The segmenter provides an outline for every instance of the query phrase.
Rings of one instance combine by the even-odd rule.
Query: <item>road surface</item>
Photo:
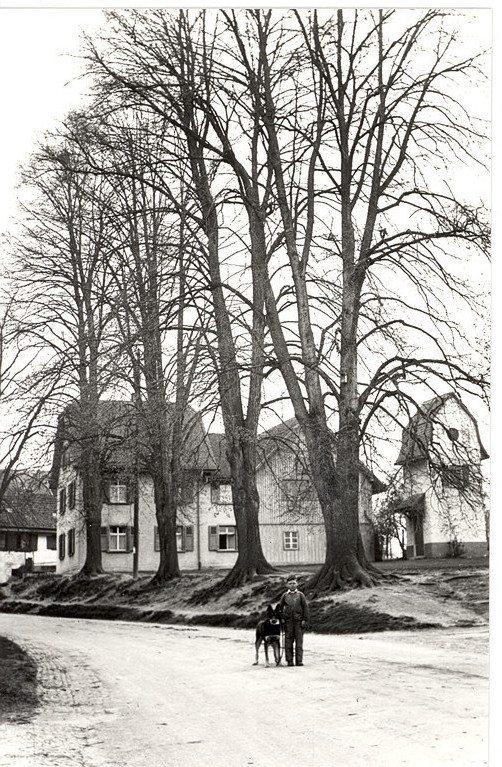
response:
[[[488,631],[484,628],[342,636],[307,634],[304,668],[273,667],[253,666],[254,653],[252,631],[64,619],[35,616],[0,614],[0,632],[26,649],[38,663],[41,705],[33,720],[0,724],[0,767],[311,767],[481,767],[487,764]]]

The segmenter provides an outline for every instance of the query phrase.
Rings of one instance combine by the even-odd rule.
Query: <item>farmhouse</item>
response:
[[[5,582],[16,568],[24,567],[35,572],[56,570],[56,501],[43,478],[30,476],[24,473],[18,473],[11,481],[4,497],[0,512],[0,582]]]
[[[467,407],[452,393],[433,398],[422,405],[403,431],[401,448],[396,464],[402,466],[403,494],[394,509],[407,517],[407,553],[409,557],[438,557],[463,553],[470,555],[484,555],[487,551],[487,534],[481,470],[481,463],[488,455],[481,442],[477,423]]]
[[[258,443],[259,462],[257,480],[260,497],[260,530],[265,555],[272,564],[321,563],[324,559],[325,536],[319,506],[311,485],[303,442],[295,419],[261,434]],[[181,569],[188,570],[213,567],[231,568],[236,560],[239,545],[232,503],[229,465],[226,458],[224,435],[205,432],[200,415],[189,409],[186,425],[182,465],[185,479],[178,515],[177,546]],[[113,426],[115,445],[107,448],[102,477],[103,497],[101,538],[103,566],[106,571],[132,571],[134,489],[137,485],[139,555],[139,571],[156,571],[159,559],[159,542],[154,500],[153,482],[144,459],[136,461],[130,440],[133,404],[125,402],[101,402],[100,407],[103,421],[109,424],[112,411],[116,420],[121,413],[121,426]],[[85,560],[85,536],[81,477],[79,469],[78,445],[69,443],[61,429],[55,448],[52,481],[58,503],[58,573],[78,572]],[[361,496],[360,519],[368,555],[372,557],[373,535],[370,520],[372,495],[385,489],[382,483],[361,464],[360,479]]]
[[[260,458],[257,474],[257,481],[260,498],[260,527],[262,543],[265,555],[272,563],[304,564],[325,562],[325,532],[321,510],[310,477],[305,443],[297,421],[293,418],[265,432],[259,438]],[[372,496],[385,491],[385,485],[360,462],[359,471],[359,525],[368,559],[374,560],[374,530],[372,522]],[[333,453],[336,454],[336,435],[333,435]]]

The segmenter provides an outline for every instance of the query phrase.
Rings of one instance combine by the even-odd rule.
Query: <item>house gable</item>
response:
[[[455,394],[449,393],[434,398],[422,404],[403,431],[400,452],[395,465],[403,465],[427,458],[439,442],[444,446],[457,441],[460,445],[457,414],[472,430],[481,461],[489,457],[481,441],[477,422],[468,409]]]

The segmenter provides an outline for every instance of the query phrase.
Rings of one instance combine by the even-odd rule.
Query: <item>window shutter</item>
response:
[[[59,559],[62,560],[65,558],[65,534],[63,533],[59,535]]]
[[[238,551],[238,535],[237,526],[235,526],[235,550]]]
[[[194,541],[193,526],[187,526],[185,529],[185,551],[194,551]]]
[[[67,488],[67,498],[68,508],[72,510],[75,506],[76,486],[75,481],[71,481]]]
[[[218,551],[218,526],[209,526],[208,533],[209,531],[209,551]]]
[[[160,543],[159,530],[158,526],[154,526],[154,551],[160,551]]]
[[[129,525],[126,529],[126,551],[130,553],[131,552],[133,551],[134,541],[134,527],[130,526]]]
[[[133,503],[134,498],[134,494],[133,489],[130,482],[126,480],[126,503],[129,504]]]
[[[108,544],[108,528],[106,527],[101,527],[101,532],[100,530],[101,538],[101,551],[103,552],[107,552],[109,547]]]

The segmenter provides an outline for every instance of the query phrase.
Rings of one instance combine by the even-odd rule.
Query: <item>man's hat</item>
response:
[[[291,582],[292,581],[297,581],[297,579],[295,575],[289,575],[287,579],[287,583]]]

